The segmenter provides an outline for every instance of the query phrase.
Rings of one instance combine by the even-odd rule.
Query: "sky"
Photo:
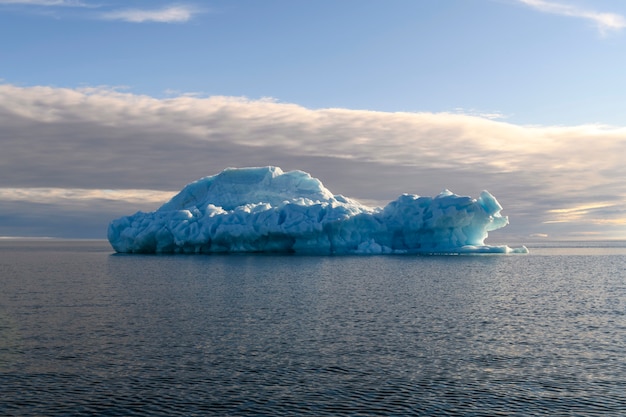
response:
[[[105,238],[108,224],[113,218],[158,208],[188,183],[230,167],[272,165],[309,172],[333,192],[380,207],[403,193],[434,196],[444,189],[476,198],[484,188],[497,197],[511,223],[504,229],[490,233],[490,240],[626,239],[626,5],[623,0],[214,0],[198,1],[0,0],[0,236],[87,238]]]

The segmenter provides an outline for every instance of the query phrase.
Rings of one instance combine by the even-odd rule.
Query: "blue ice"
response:
[[[254,168],[229,168],[216,175],[203,178],[189,184],[178,194],[154,212],[140,212],[111,221],[108,230],[108,238],[115,251],[123,253],[203,253],[226,252],[284,252],[306,254],[398,254],[403,253],[448,254],[471,253],[527,253],[526,247],[513,249],[507,246],[488,246],[484,242],[489,232],[508,225],[508,218],[500,214],[502,207],[489,192],[483,191],[477,199],[457,195],[447,190],[434,197],[423,197],[405,193],[382,208],[369,207],[340,195],[334,195],[317,179],[302,171],[283,172],[279,167],[258,167]]]

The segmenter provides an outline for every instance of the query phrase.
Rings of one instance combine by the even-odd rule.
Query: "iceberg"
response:
[[[317,179],[305,172],[296,170],[285,172],[276,166],[248,168],[229,168],[216,175],[205,177],[187,185],[169,201],[153,212],[140,212],[111,221],[108,230],[108,238],[114,250],[120,253],[205,253],[228,252],[279,252],[303,254],[406,254],[527,253],[526,247],[513,249],[507,246],[488,246],[484,242],[489,232],[508,225],[508,218],[500,214],[502,207],[489,192],[483,191],[477,199],[457,195],[447,190],[434,197],[423,197],[405,193],[382,208],[366,206],[355,200],[339,195],[334,195]]]

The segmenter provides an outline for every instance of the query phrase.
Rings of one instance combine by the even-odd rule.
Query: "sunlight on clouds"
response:
[[[204,98],[189,96],[160,99],[102,88],[69,89],[45,87],[22,88],[9,85],[0,85],[0,110],[9,116],[7,122],[16,117],[71,128],[75,123],[88,124],[106,134],[113,128],[124,131],[126,135],[141,135],[156,131],[171,135],[183,151],[187,145],[193,148],[198,144],[222,143],[226,137],[230,146],[245,146],[270,149],[276,147],[290,154],[328,156],[411,166],[428,166],[444,168],[473,167],[501,172],[524,172],[540,174],[545,186],[563,176],[569,176],[588,186],[606,181],[598,178],[604,175],[596,164],[601,160],[605,170],[622,169],[623,151],[626,146],[626,128],[595,125],[564,127],[521,126],[471,115],[447,113],[394,113],[341,109],[326,109],[312,110],[297,105],[265,100],[250,100],[245,98],[215,96]]]
[[[127,9],[103,13],[102,16],[105,20],[118,20],[135,23],[151,22],[166,23],[179,23],[189,21],[199,10],[189,6],[178,5],[155,10]]]
[[[594,23],[598,28],[601,34],[605,35],[610,31],[618,31],[626,27],[626,20],[623,16],[614,13],[598,12],[584,9],[571,5],[542,0],[517,0],[520,2],[542,12],[555,14],[570,17],[581,18],[586,19]]]
[[[626,211],[614,203],[606,202],[594,202],[596,203],[583,204],[578,206],[566,208],[547,210],[548,214],[554,216],[551,220],[544,221],[544,224],[562,223],[568,223],[583,222],[589,224],[622,226],[626,225]]]
[[[599,203],[588,204],[570,208],[558,209],[554,209],[547,211],[550,213],[570,215],[571,214],[586,213],[590,210],[602,208],[612,207],[614,205],[610,203],[598,202]]]

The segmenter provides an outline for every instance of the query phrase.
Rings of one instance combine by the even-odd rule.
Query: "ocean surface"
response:
[[[626,242],[530,244],[530,255],[427,256],[154,255],[115,255],[106,241],[56,241],[0,240],[0,416],[206,416],[371,416],[613,416],[626,415]]]

